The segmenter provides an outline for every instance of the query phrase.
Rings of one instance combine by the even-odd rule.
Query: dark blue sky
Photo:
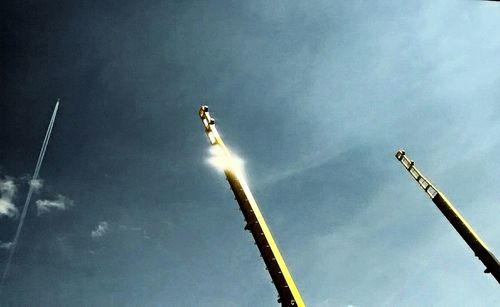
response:
[[[500,306],[499,287],[435,207],[394,158],[395,151],[404,147],[426,176],[447,195],[498,257],[500,250],[498,192],[500,166],[494,157],[500,148],[498,118],[500,114],[500,8],[495,2],[457,1],[406,3],[391,1],[248,1],[157,1],[26,1],[0,4],[0,183],[12,182],[18,189],[13,198],[3,192],[2,198],[21,208],[55,100],[61,97],[61,106],[41,173],[43,186],[34,197],[1,299],[0,306],[276,306],[276,292],[250,235],[243,230],[243,219],[222,175],[207,164],[208,144],[196,112],[201,104],[208,104],[227,145],[243,159],[249,182],[307,306]],[[19,217],[0,215],[0,259],[3,266]],[[57,201],[59,194],[65,197],[66,205],[41,214],[35,200]]]

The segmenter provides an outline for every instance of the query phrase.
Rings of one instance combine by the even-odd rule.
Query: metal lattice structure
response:
[[[474,231],[468,223],[454,207],[448,199],[426,178],[422,174],[414,165],[414,162],[408,158],[403,150],[399,150],[395,156],[409,172],[412,176],[424,190],[438,208],[473,251],[476,257],[478,257],[486,267],[484,273],[491,273],[494,278],[500,283],[500,263],[486,245]]]
[[[281,254],[264,219],[254,198],[245,180],[243,175],[234,164],[232,156],[222,140],[216,128],[214,119],[210,116],[207,106],[202,106],[199,111],[199,115],[202,121],[211,146],[216,149],[225,161],[224,172],[227,180],[244,217],[246,224],[244,229],[250,231],[265,263],[266,267],[277,290],[279,296],[278,301],[283,306],[305,306],[303,301]]]

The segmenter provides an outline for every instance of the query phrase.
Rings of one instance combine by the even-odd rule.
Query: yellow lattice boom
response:
[[[268,227],[251,192],[249,187],[245,180],[241,170],[237,166],[231,154],[225,145],[215,126],[215,121],[209,114],[207,106],[202,106],[198,112],[204,126],[207,136],[212,147],[222,160],[222,164],[226,178],[244,216],[246,223],[245,229],[250,231],[259,250],[279,295],[278,301],[283,306],[305,306],[303,301],[289,271]]]
[[[494,278],[500,283],[500,264],[494,255],[458,211],[454,207],[444,194],[437,189],[415,166],[413,161],[407,157],[403,150],[399,150],[395,156],[424,190],[438,208],[468,245],[485,266],[485,273],[491,273]]]

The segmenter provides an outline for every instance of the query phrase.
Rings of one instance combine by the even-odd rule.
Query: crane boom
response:
[[[210,116],[207,106],[200,106],[199,115],[202,121],[211,146],[219,150],[226,162],[224,169],[225,176],[244,216],[246,223],[245,229],[250,231],[259,250],[279,295],[278,301],[283,306],[305,306],[302,299],[282,256],[263,217],[255,200],[245,180],[243,175],[234,164],[230,153],[216,129],[214,119]]]
[[[472,228],[456,209],[453,206],[449,200],[426,178],[422,174],[414,165],[414,162],[408,158],[403,150],[399,150],[395,156],[410,173],[412,176],[424,190],[434,203],[464,240],[486,267],[484,273],[491,273],[496,280],[500,283],[500,263],[486,245],[479,237]]]

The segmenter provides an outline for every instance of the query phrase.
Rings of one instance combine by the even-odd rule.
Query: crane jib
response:
[[[265,221],[243,175],[238,168],[233,165],[233,159],[229,151],[222,140],[215,126],[215,120],[210,116],[207,106],[202,106],[199,111],[199,115],[204,126],[207,136],[212,147],[216,147],[219,153],[227,161],[224,164],[224,173],[232,191],[244,217],[246,224],[243,229],[250,231],[260,252],[269,273],[279,295],[278,301],[283,306],[297,306],[301,307],[305,305],[296,286],[281,254]]]
[[[413,161],[407,157],[403,150],[399,150],[395,156],[424,190],[438,208],[472,250],[474,253],[486,267],[484,273],[491,273],[494,278],[500,283],[500,263],[484,242],[479,237],[468,223],[445,196],[416,168]]]

